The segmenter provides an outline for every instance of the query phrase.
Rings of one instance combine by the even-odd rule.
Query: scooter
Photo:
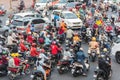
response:
[[[18,68],[14,68],[8,67],[8,76],[10,80],[14,80],[17,76],[21,75],[22,71],[22,69]],[[27,62],[27,59],[26,61],[21,64],[24,65],[25,65],[24,73],[27,75],[30,74],[30,66]]]
[[[73,64],[73,68],[72,66],[71,72],[74,78],[75,77],[76,77],[83,74],[83,65],[80,63],[76,62],[74,63]],[[90,68],[90,65],[88,61],[88,59],[85,60],[85,65],[88,72]]]

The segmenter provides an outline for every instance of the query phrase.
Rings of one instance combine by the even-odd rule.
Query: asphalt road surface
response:
[[[55,69],[52,73],[50,80],[94,80],[93,76],[94,72],[95,68],[96,70],[97,62],[92,63],[91,61],[90,63],[90,69],[87,74],[87,77],[81,76],[77,77],[73,77],[70,72],[69,72],[65,74],[61,75],[57,72],[56,67]],[[111,78],[109,79],[112,80],[120,80],[120,65],[115,62],[117,61],[115,61],[113,56],[111,56],[112,58],[112,67],[113,73]],[[30,75],[24,75],[22,76],[18,76],[16,80],[31,80],[30,77]],[[7,15],[5,16],[0,16],[0,18],[3,22],[4,25],[5,23],[6,18],[7,20]],[[88,45],[86,44],[82,44],[82,48],[83,47],[85,52],[87,52],[88,48]],[[3,76],[5,77],[0,77],[0,80],[9,80],[7,76]],[[110,14],[112,13],[108,12],[109,15],[112,15]]]

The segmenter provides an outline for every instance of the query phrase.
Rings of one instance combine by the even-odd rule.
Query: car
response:
[[[57,10],[53,10],[53,11],[51,15],[51,20],[53,21],[55,15],[58,14],[59,14],[59,18],[60,20],[58,21],[63,21],[67,24],[66,25],[74,29],[76,28],[80,28],[83,24],[82,20],[77,17],[76,14],[70,11]]]
[[[115,22],[115,33],[118,35],[120,35],[120,22]]]
[[[35,3],[35,10],[39,10],[43,11],[45,8],[46,7],[50,5],[52,1],[53,0],[39,0],[39,1]]]
[[[0,34],[6,37],[7,37],[10,30],[11,29],[7,26],[0,25]]]
[[[43,19],[41,18],[37,18],[25,17],[27,18],[22,18],[13,20],[10,26],[12,29],[12,27],[16,27],[18,33],[19,32],[25,33],[26,28],[30,25],[34,24],[35,30],[35,31],[39,31],[43,29],[43,25],[47,22]]]
[[[54,6],[58,8],[56,9],[61,9],[65,7],[65,5],[69,2],[66,0],[59,0]]]
[[[39,14],[35,12],[28,11],[28,12],[17,13],[10,16],[6,21],[6,25],[8,25],[15,19],[17,19],[27,17],[32,17],[39,18],[43,17]]]
[[[69,2],[71,3],[67,3],[65,7],[68,8],[66,9],[72,11],[73,8],[76,8],[78,11],[79,9],[82,4],[81,2]]]
[[[120,34],[114,42],[111,50],[112,56],[114,56],[114,57],[116,61],[116,62],[120,64]]]

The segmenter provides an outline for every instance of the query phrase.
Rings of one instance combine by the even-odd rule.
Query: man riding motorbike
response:
[[[105,78],[104,76],[105,80],[108,80],[110,74],[111,68],[111,64],[107,59],[106,61],[106,57],[103,55],[101,55],[98,60],[98,65],[99,69],[103,70],[104,72]]]
[[[92,41],[90,41],[89,46],[88,54],[90,54],[92,50],[96,50],[98,52],[96,54],[100,55],[98,54],[100,54],[99,50],[99,46],[98,42],[97,42],[95,37],[92,37]]]
[[[48,80],[47,79],[46,73],[43,67],[44,66],[49,68],[51,67],[43,62],[45,61],[41,59],[43,59],[42,56],[39,56],[37,61],[36,64],[37,71],[41,71],[42,72],[44,76],[44,80]]]
[[[87,71],[85,64],[85,62],[84,62],[86,57],[84,51],[83,53],[83,48],[80,48],[76,55],[77,62],[80,62],[83,66],[83,75],[87,76],[86,75],[86,71]]]
[[[25,59],[26,55],[25,52],[28,50],[24,43],[24,40],[21,40],[19,45],[20,47],[20,52],[23,58]]]
[[[63,54],[63,60],[67,60],[70,61],[71,64],[73,63],[73,58],[72,54],[69,50],[69,48],[66,48]],[[70,65],[70,66],[71,66],[71,65]]]
[[[37,57],[39,54],[36,48],[37,47],[36,43],[32,43],[32,46],[30,50],[30,54],[31,58],[34,62],[35,63],[36,63]]]
[[[79,45],[80,47],[81,45],[81,39],[79,37],[78,33],[75,33],[73,37],[73,43],[78,43]]]

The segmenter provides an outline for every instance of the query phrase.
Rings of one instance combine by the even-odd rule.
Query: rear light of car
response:
[[[17,30],[25,30],[25,28],[17,28]]]

